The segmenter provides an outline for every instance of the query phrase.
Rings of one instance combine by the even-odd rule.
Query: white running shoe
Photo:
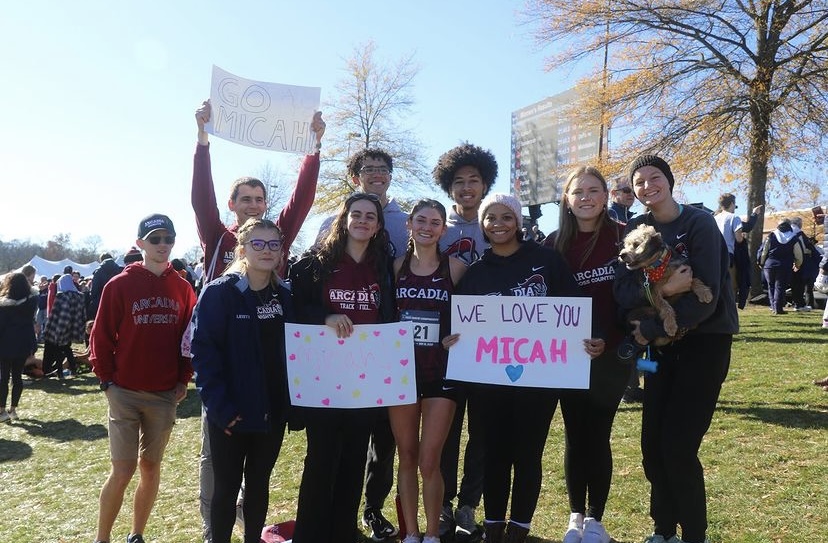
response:
[[[584,521],[584,525],[583,534],[581,542],[584,543],[610,543],[611,539],[601,522],[591,517],[587,517]]]
[[[583,535],[584,525],[584,515],[580,513],[571,513],[567,530],[563,536],[562,543],[581,543]]]

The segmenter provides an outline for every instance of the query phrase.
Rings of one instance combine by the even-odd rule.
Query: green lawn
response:
[[[825,540],[828,521],[828,395],[810,382],[828,374],[828,331],[820,328],[821,312],[797,313],[772,317],[765,308],[752,308],[742,313],[742,332],[736,337],[730,374],[722,392],[719,409],[701,450],[706,469],[710,526],[709,535],[711,542],[796,542]],[[63,384],[50,380],[26,385],[20,407],[21,421],[0,425],[0,543],[37,542],[91,542],[95,533],[98,493],[109,469],[104,397],[98,392],[96,379],[88,373]],[[164,463],[160,495],[145,535],[148,542],[191,543],[200,541],[200,519],[198,511],[198,464],[200,403],[193,389],[179,408],[179,416]],[[615,476],[604,524],[617,542],[640,542],[652,529],[647,513],[648,488],[640,466],[639,437],[640,407],[621,405],[614,430]],[[536,541],[560,541],[569,516],[562,471],[562,422],[556,414],[545,455],[545,478],[532,532]],[[304,433],[288,435],[273,477],[269,520],[280,521],[293,517],[304,452]],[[114,541],[122,542],[129,528],[131,504],[126,502],[114,530]],[[387,504],[386,513],[393,518],[393,505]]]

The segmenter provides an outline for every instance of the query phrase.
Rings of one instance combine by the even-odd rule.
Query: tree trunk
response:
[[[757,205],[766,206],[766,192],[768,176],[768,164],[770,156],[770,135],[769,131],[771,110],[767,96],[763,94],[760,98],[754,100],[751,109],[752,127],[749,160],[748,213]],[[766,207],[762,207],[757,224],[750,233],[748,244],[749,255],[752,263],[756,264],[756,253],[762,242],[764,219]],[[751,280],[750,299],[762,294],[762,271],[754,264],[751,268]]]

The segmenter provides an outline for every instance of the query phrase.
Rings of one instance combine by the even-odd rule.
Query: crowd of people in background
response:
[[[626,174],[609,181],[594,166],[573,169],[563,186],[558,228],[547,236],[533,219],[525,219],[515,196],[491,192],[498,166],[491,152],[466,142],[444,153],[433,170],[434,181],[453,201],[449,209],[431,198],[418,201],[408,214],[389,193],[394,158],[382,149],[360,150],[348,162],[348,177],[356,189],[322,225],[314,248],[289,262],[290,249],[314,201],[325,124],[318,112],[311,125],[317,147],[302,162],[295,189],[275,222],[266,220],[266,186],[258,179],[243,176],[233,183],[227,205],[236,220],[229,228],[221,222],[212,175],[209,140],[204,127],[212,115],[209,100],[196,110],[197,136],[191,198],[204,255],[197,263],[171,258],[176,232],[171,218],[157,213],[141,219],[135,244],[119,265],[110,253],[101,253],[98,271],[86,278],[67,266],[60,275],[38,277],[32,266],[6,276],[0,286],[0,422],[18,420],[23,374],[61,380],[92,368],[108,401],[111,471],[101,490],[95,543],[108,543],[129,482],[140,473],[128,543],[141,543],[160,482],[160,469],[178,405],[193,377],[202,403],[199,497],[204,543],[229,543],[234,524],[240,525],[245,543],[259,543],[268,510],[269,480],[288,427],[306,432],[307,445],[292,536],[295,543],[354,541],[359,520],[375,541],[398,535],[404,543],[436,543],[449,536],[462,543],[485,537],[486,543],[521,543],[528,537],[545,475],[541,462],[551,422],[559,403],[565,431],[563,472],[570,512],[562,543],[610,543],[607,505],[613,472],[611,430],[620,402],[642,402],[642,463],[650,488],[651,543],[707,542],[705,476],[698,454],[729,368],[732,340],[749,297],[751,268],[746,239],[761,215],[762,205],[740,218],[733,193],[721,194],[715,215],[676,201],[671,166],[655,154],[636,157]],[[460,338],[450,330],[450,296],[469,295],[589,297],[594,313],[591,333],[581,347],[590,361],[589,388],[579,390],[460,383],[446,378],[449,353]],[[435,324],[438,336],[415,342],[416,403],[388,408],[333,409],[290,406],[284,337],[285,323],[324,325],[340,338],[350,337],[356,325],[400,321]],[[814,285],[828,274],[828,257],[802,230],[801,217],[789,217],[766,236],[753,261],[761,267],[771,313],[785,314],[789,286],[795,312],[816,308]],[[640,225],[651,226],[685,263],[666,283],[682,332],[660,348],[655,343],[668,334],[660,317],[624,319],[634,309],[647,304],[642,273],[619,264],[618,253],[625,235]],[[645,348],[659,369],[643,374],[633,365],[619,363],[618,347],[627,336]],[[398,526],[383,513],[393,485],[397,455]],[[691,295],[693,277],[710,287],[712,302]],[[365,296],[366,304],[342,304],[342,291]],[[41,367],[26,364],[43,344]],[[813,381],[828,391],[828,378]],[[828,330],[828,307],[820,326]],[[461,472],[460,443],[466,441]],[[425,526],[417,517],[422,502]],[[475,517],[483,499],[483,518]]]

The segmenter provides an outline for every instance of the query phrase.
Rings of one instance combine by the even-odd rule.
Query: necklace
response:
[[[269,285],[260,291],[253,290],[254,293],[262,306],[268,305],[269,301],[272,297],[272,294]],[[268,299],[268,302],[264,301]]]

